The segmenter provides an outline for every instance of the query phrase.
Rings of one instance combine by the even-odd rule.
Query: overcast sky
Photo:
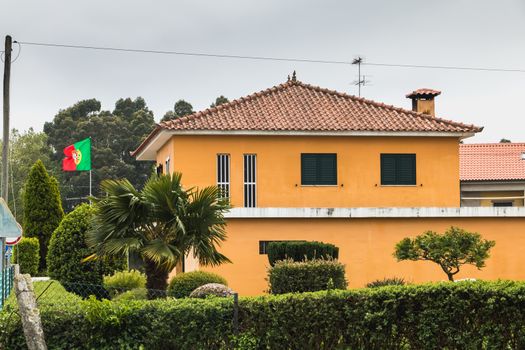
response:
[[[0,0],[0,33],[3,39],[7,33],[18,41],[216,53],[222,54],[289,57],[348,61],[361,54],[369,62],[525,69],[525,0],[457,0],[423,1],[419,0],[329,1],[286,1],[280,0],[250,1],[142,1]],[[282,83],[294,69],[299,81],[357,95],[357,89],[352,83],[357,77],[356,66],[243,60],[95,51],[22,45],[20,56],[12,65],[11,126],[23,130],[33,126],[37,131],[59,111],[82,99],[98,98],[105,109],[111,110],[117,98],[143,96],[158,121],[181,97],[193,104],[195,110],[205,109],[219,94],[233,99]],[[506,73],[374,67],[365,66],[363,72],[372,84],[363,88],[362,95],[367,98],[410,109],[410,102],[404,95],[417,88],[425,87],[441,90],[443,94],[436,99],[436,113],[441,117],[486,127],[484,131],[467,142],[496,142],[503,138],[525,142],[525,73]],[[15,57],[19,48],[14,45]]]

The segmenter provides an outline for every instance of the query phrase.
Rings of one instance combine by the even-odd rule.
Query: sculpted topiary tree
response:
[[[413,239],[405,238],[396,244],[394,255],[398,261],[406,260],[417,261],[431,261],[439,265],[443,271],[447,274],[449,281],[454,281],[454,276],[460,271],[460,267],[466,264],[473,265],[480,269],[485,266],[485,261],[489,256],[490,249],[495,246],[495,242],[482,239],[480,233],[469,232],[457,227],[451,227],[443,235],[432,231],[428,231],[418,236]]]
[[[40,246],[40,259],[39,270],[44,273],[46,269],[46,258],[49,241],[53,232],[58,226],[64,215],[60,195],[58,188],[57,180],[53,177],[49,175],[43,163],[39,159],[33,166],[28,174],[24,189],[24,194],[23,198],[24,208],[23,231],[25,237],[34,237],[38,238]]]
[[[104,258],[84,262],[83,259],[93,253],[93,250],[88,247],[85,240],[94,218],[94,208],[86,203],[78,206],[71,212],[64,217],[58,228],[54,231],[49,245],[49,249],[47,257],[47,264],[50,278],[60,281],[66,289],[83,296],[89,295],[89,292],[97,292],[97,290],[89,290],[85,285],[102,285],[104,275],[110,275],[116,271],[123,270],[125,266],[123,257],[118,257],[110,259]]]

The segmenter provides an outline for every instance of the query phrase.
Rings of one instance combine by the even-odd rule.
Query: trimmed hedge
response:
[[[332,244],[314,241],[277,241],[268,243],[267,251],[269,262],[272,267],[277,261],[282,260],[291,259],[294,261],[300,261],[318,259],[338,259],[339,252],[339,248]]]
[[[269,290],[271,294],[280,294],[294,292],[311,292],[330,289],[346,289],[347,283],[345,276],[345,266],[336,260],[326,260],[316,259],[318,260],[302,261],[297,262],[290,260],[277,261],[274,266],[269,268],[268,272]]]
[[[81,296],[87,296],[89,292],[85,285],[101,285],[103,281],[103,276],[111,274],[116,271],[125,268],[125,262],[124,258],[120,259],[114,258],[99,258],[95,260],[83,261],[83,259],[93,254],[94,250],[89,248],[85,241],[86,232],[90,229],[95,209],[86,203],[78,206],[71,212],[64,217],[58,228],[54,231],[50,241],[47,262],[49,276],[63,284],[68,291],[72,291]],[[101,296],[105,296],[106,292],[101,288]]]
[[[223,285],[227,286],[227,281],[222,277],[214,273],[203,271],[193,271],[190,272],[179,274],[172,278],[168,286],[167,291],[167,295],[172,297],[179,298],[184,298],[189,297],[191,293],[197,288],[206,284],[213,283],[223,284]]]
[[[14,246],[12,261],[20,265],[20,272],[24,274],[29,274],[32,276],[37,276],[39,268],[40,260],[40,248],[39,239],[35,237],[23,237],[18,244]]]
[[[90,300],[59,309],[51,306],[40,310],[49,349],[240,349],[405,349],[525,349],[525,282],[495,282],[475,282],[441,283],[413,286],[391,286],[382,288],[323,292],[243,298],[239,299],[239,336],[234,336],[232,320],[233,314],[233,298],[189,299],[174,299],[147,301],[115,302]],[[19,316],[13,314],[8,322],[9,313],[3,311],[0,315],[0,321],[4,348],[17,350],[26,348]]]

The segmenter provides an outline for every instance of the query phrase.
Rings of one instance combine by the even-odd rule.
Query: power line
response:
[[[295,58],[286,58],[263,56],[228,55],[226,54],[204,53],[196,52],[184,52],[176,51],[158,50],[136,49],[127,48],[105,47],[91,46],[77,45],[59,44],[47,43],[25,42],[20,41],[19,43],[25,45],[41,46],[66,48],[85,49],[108,51],[130,52],[139,53],[147,53],[171,55],[193,56],[204,57],[226,58],[260,60],[296,62],[313,63],[334,64],[343,64],[350,65],[351,61],[341,61],[319,60]]]
[[[168,50],[156,50],[110,47],[98,46],[76,45],[52,43],[30,42],[20,41],[16,43],[27,45],[61,48],[86,49],[104,51],[143,53],[203,57],[223,58],[228,59],[243,59],[267,61],[275,61],[324,64],[352,65],[352,61],[324,60],[300,58],[261,56],[237,55],[197,52],[172,51]],[[426,69],[460,70],[473,71],[499,72],[516,73],[525,73],[525,69],[500,68],[492,67],[447,66],[435,65],[400,64],[394,63],[370,62],[363,62],[360,64],[369,66],[388,67]]]
[[[399,64],[379,63],[363,62],[362,65],[377,66],[393,67],[408,68],[417,68],[436,69],[459,70],[483,71],[502,72],[514,72],[525,73],[525,69],[516,69],[496,68],[476,67],[454,66],[443,66],[421,65]]]

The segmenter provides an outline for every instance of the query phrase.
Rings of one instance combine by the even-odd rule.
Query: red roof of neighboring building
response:
[[[525,180],[525,143],[495,143],[490,144],[460,144],[460,181],[486,181],[509,180]]]
[[[157,127],[132,154],[136,154],[148,144],[160,130],[185,131],[252,131],[269,132],[273,131],[330,132],[365,131],[396,132],[432,132],[455,133],[478,133],[484,128],[447,120],[381,103],[310,85],[292,79],[287,82],[233,101],[189,115],[160,123]]]
[[[441,94],[441,91],[430,89],[424,88],[420,88],[422,89],[418,89],[406,95],[407,98],[412,98],[418,96],[424,95],[437,96]]]

